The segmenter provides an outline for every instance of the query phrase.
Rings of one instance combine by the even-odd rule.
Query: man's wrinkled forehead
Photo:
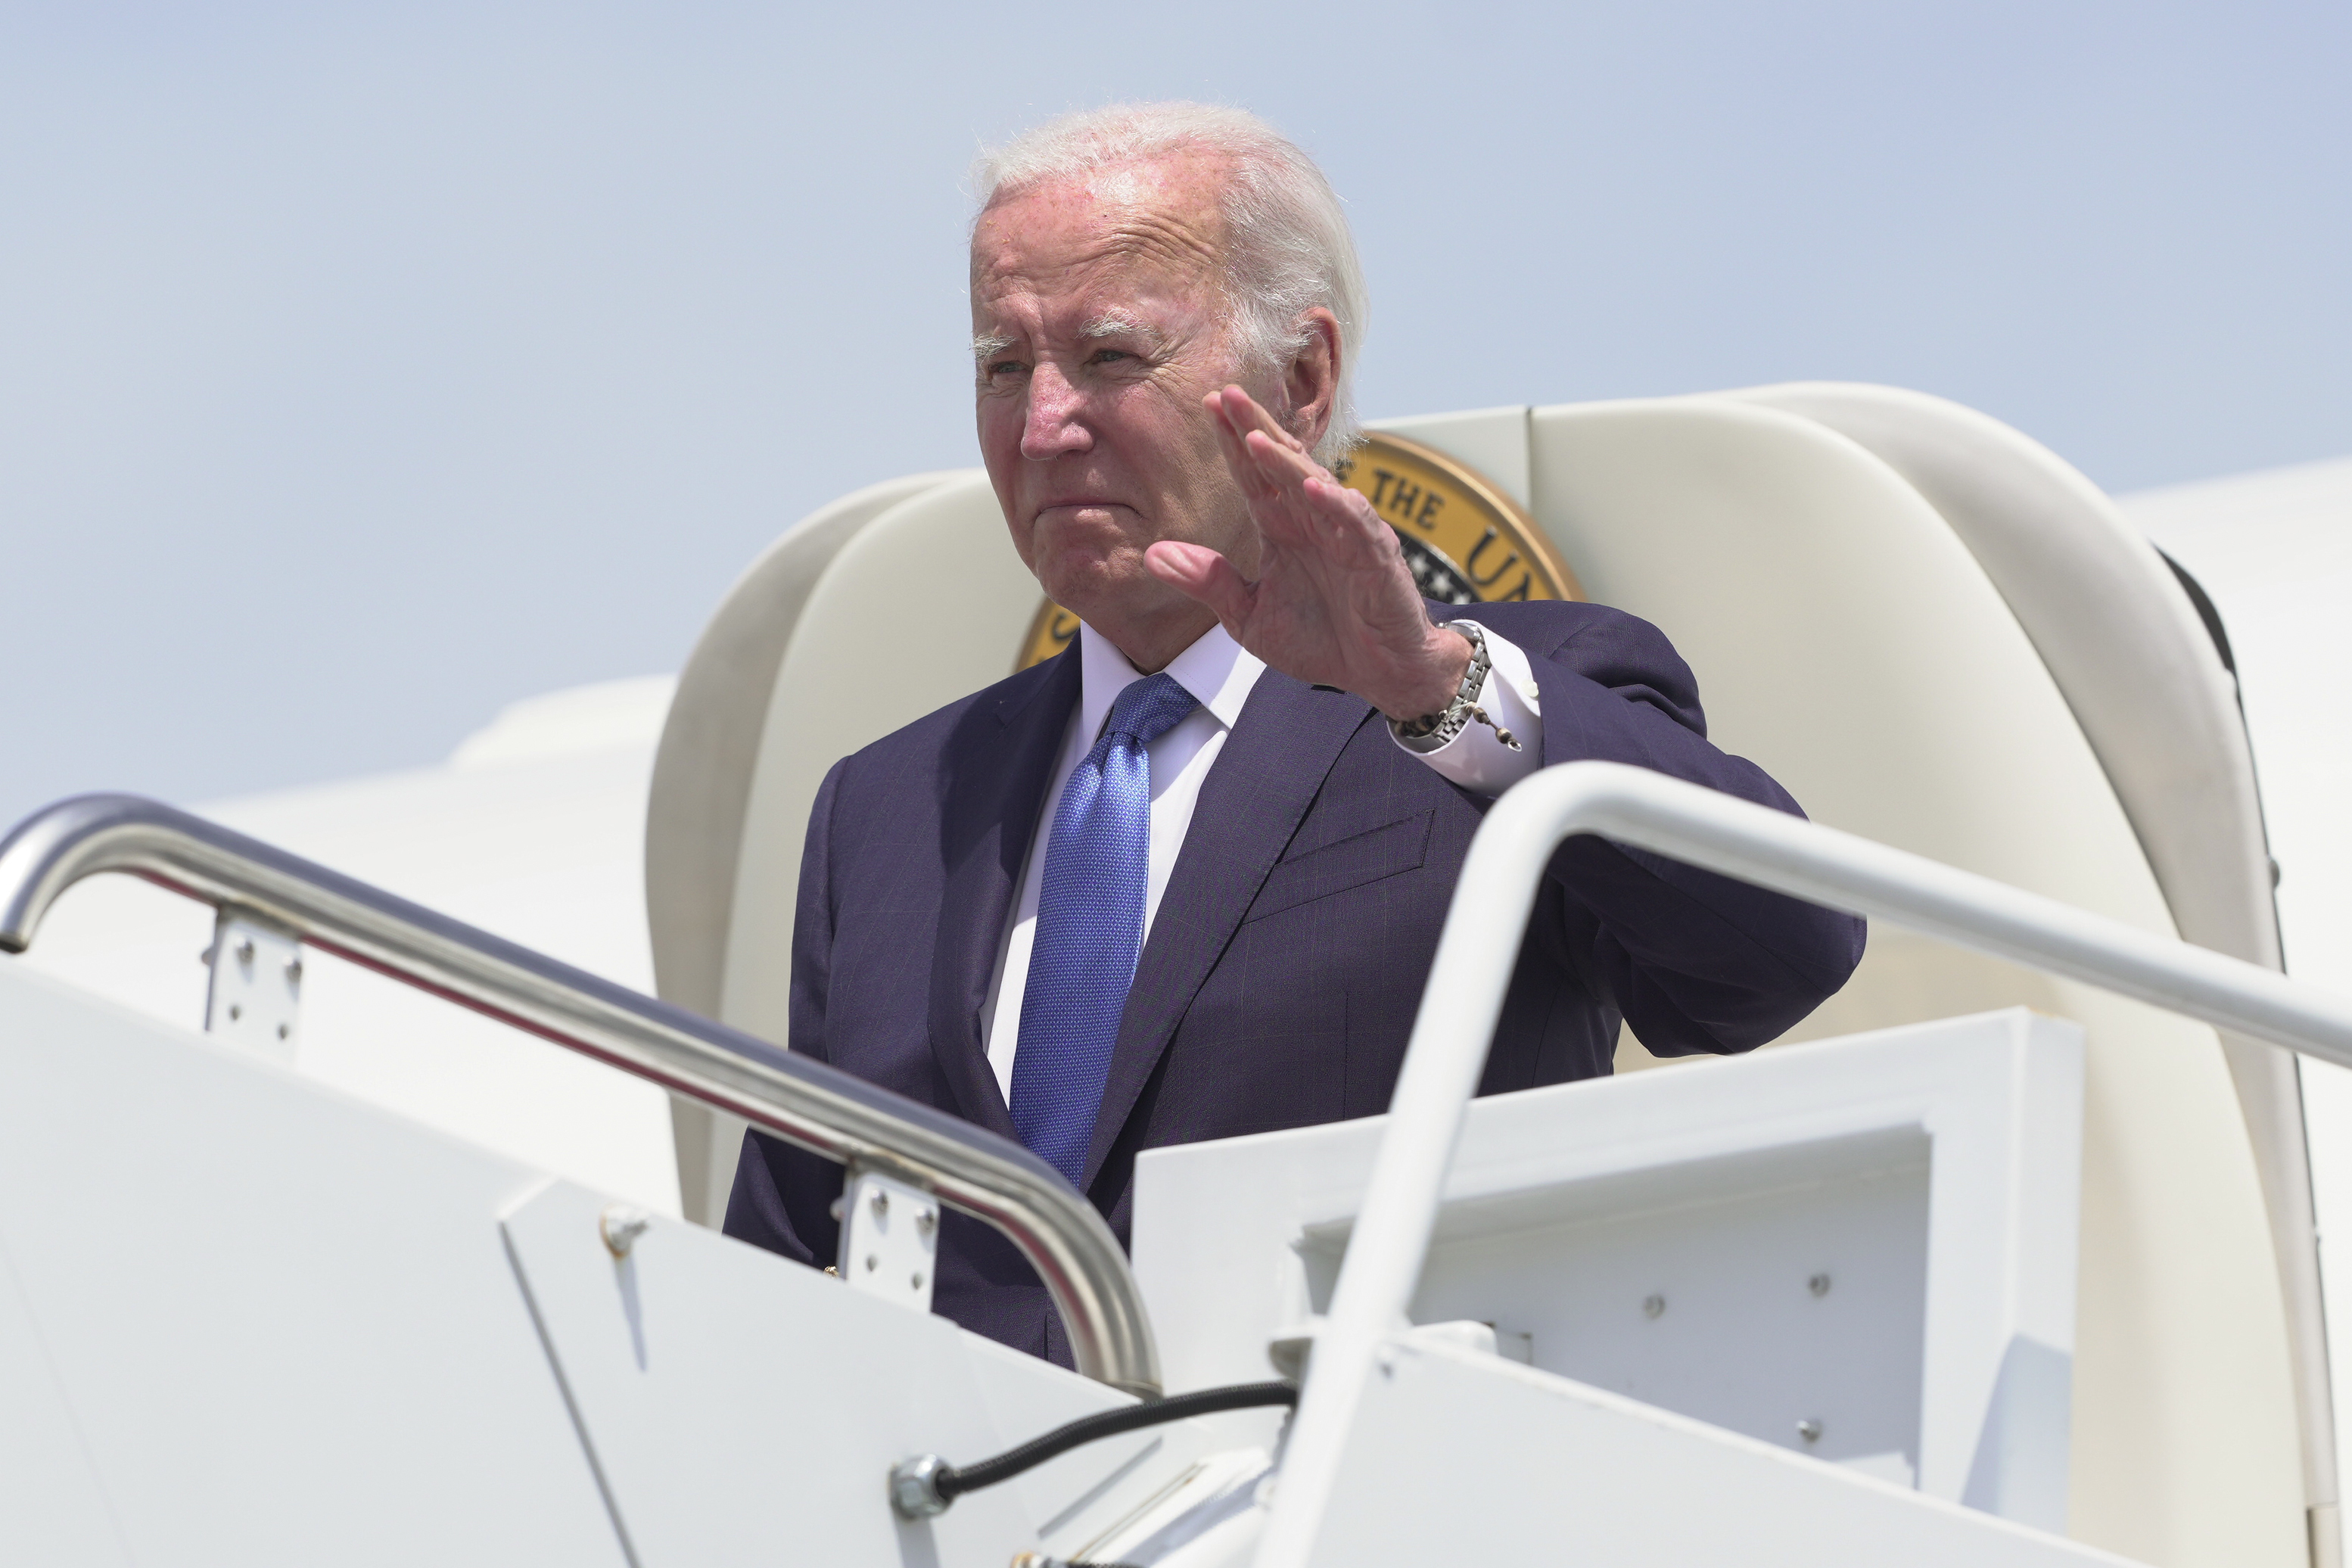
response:
[[[1212,283],[1221,269],[1224,226],[1220,200],[1229,172],[1225,159],[1182,154],[1090,171],[1083,177],[1025,187],[991,205],[974,226],[971,260],[974,302],[1008,294],[1059,291],[1093,281],[1146,278],[1160,284]]]

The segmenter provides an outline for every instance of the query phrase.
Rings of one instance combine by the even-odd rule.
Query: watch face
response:
[[[1497,486],[1466,464],[1417,441],[1373,431],[1332,472],[1340,482],[1364,495],[1397,533],[1409,568],[1425,598],[1455,605],[1519,600],[1584,598],[1572,572],[1535,521]],[[1080,623],[1076,616],[1049,599],[1042,602],[1021,644],[1013,668],[1023,669],[1058,653],[1076,637]]]

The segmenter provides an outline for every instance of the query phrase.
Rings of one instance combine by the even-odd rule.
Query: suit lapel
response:
[[[942,782],[941,843],[944,886],[928,1002],[928,1026],[932,1050],[961,1116],[1010,1138],[1017,1136],[982,1044],[980,1013],[993,973],[1051,771],[1079,695],[1080,667],[1076,642],[1054,661],[1045,679],[973,713],[951,744]]]
[[[1128,999],[1084,1173],[1082,1189],[1091,1185],[1173,1034],[1351,736],[1372,711],[1360,698],[1316,689],[1268,668],[1260,678],[1202,788],[1184,842],[1153,921]]]

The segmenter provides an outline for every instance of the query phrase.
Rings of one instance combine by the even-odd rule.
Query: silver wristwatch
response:
[[[1454,700],[1443,710],[1412,721],[1390,720],[1392,733],[1416,752],[1434,752],[1448,744],[1474,721],[1482,722],[1496,730],[1498,739],[1513,751],[1520,748],[1516,737],[1494,721],[1476,701],[1491,670],[1491,659],[1483,628],[1476,621],[1460,620],[1440,623],[1440,629],[1451,629],[1469,641],[1473,655]]]

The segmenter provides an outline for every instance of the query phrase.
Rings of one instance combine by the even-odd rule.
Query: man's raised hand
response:
[[[1451,701],[1472,656],[1466,638],[1433,626],[1394,533],[1361,495],[1342,486],[1238,385],[1229,385],[1203,400],[1218,428],[1221,450],[1245,499],[1262,541],[1257,581],[1249,583],[1224,555],[1201,545],[1162,540],[1150,546],[1146,559],[1153,574],[1206,605],[1237,641],[1269,666],[1299,679],[1353,691],[1394,719],[1411,719],[1436,711]]]

